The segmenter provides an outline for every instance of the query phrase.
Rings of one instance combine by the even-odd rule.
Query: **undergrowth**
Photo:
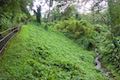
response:
[[[82,48],[81,48],[73,41],[67,38],[62,34],[58,32],[56,32],[49,30],[47,31],[42,28],[42,27],[35,23],[30,23],[32,24],[25,25],[23,26],[21,31],[10,41],[6,49],[3,54],[4,55],[0,57],[0,80],[108,80],[98,71],[97,71],[94,65],[94,58],[95,54]]]

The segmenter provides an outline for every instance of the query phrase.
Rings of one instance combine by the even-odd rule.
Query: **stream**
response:
[[[99,71],[109,79],[107,80],[115,80],[113,74],[112,75],[111,70],[110,72],[107,68],[103,67],[103,63],[102,65],[100,58],[101,60],[101,55],[99,53],[97,49],[95,49],[96,56],[95,59],[95,65],[97,70]]]

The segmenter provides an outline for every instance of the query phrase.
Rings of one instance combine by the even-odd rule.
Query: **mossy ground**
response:
[[[46,31],[42,26],[32,23],[29,24],[25,25],[24,25],[21,30],[9,43],[4,53],[5,54],[0,57],[0,80],[108,80],[100,72],[95,69],[94,62],[94,56],[95,54],[93,52],[87,51],[81,48],[75,43],[71,40],[67,38],[62,34],[57,32],[54,32],[50,30]]]

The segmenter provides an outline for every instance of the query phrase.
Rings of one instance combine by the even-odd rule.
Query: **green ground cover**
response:
[[[9,43],[5,51],[4,50],[4,54],[1,58],[0,56],[0,80],[107,80],[105,76],[104,76],[98,71],[96,69],[94,65],[94,58],[95,54],[92,52],[84,50],[86,49],[81,48],[75,43],[71,40],[64,36],[63,34],[58,32],[54,32],[50,30],[47,31],[42,28],[43,27],[33,23],[29,23],[31,24],[24,25],[21,30]]]

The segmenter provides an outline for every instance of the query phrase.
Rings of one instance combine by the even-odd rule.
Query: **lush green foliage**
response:
[[[9,27],[13,26],[17,23],[25,21],[28,17],[29,16],[30,16],[27,8],[28,4],[30,6],[32,2],[32,0],[0,0],[0,31],[7,29]]]
[[[72,19],[68,19],[70,20],[66,20],[57,22],[57,23],[54,27],[56,28],[54,29],[58,29],[57,30],[62,32],[70,38],[73,39],[75,39],[76,42],[80,44],[78,45],[83,45],[83,47],[85,47],[87,49],[92,49],[96,47],[97,46],[97,42],[98,38],[97,39],[95,38],[99,36],[99,32],[101,32],[101,28],[104,28],[101,26],[97,25],[95,26],[91,24],[85,20],[80,20],[80,21]]]
[[[6,80],[7,79],[12,80],[10,79],[14,79],[21,80],[21,79],[25,80],[29,79],[30,80],[36,79],[35,80],[39,79],[44,80],[74,80],[78,79],[89,80],[107,80],[100,72],[96,70],[94,64],[93,65],[94,57],[94,53],[92,52],[87,51],[81,48],[71,40],[67,38],[62,34],[57,32],[54,32],[49,30],[47,31],[40,27],[40,26],[33,24],[29,24],[24,26],[23,26],[22,30],[16,36],[9,44],[7,48],[4,53],[5,53],[0,59],[0,79]]]
[[[68,0],[46,0],[46,4],[48,4],[49,10],[48,9],[48,14],[42,19],[45,19],[45,23],[40,26],[38,24],[31,22],[31,24],[25,25],[22,29],[22,30],[9,44],[6,50],[5,51],[5,55],[3,55],[0,59],[0,80],[12,80],[10,79],[17,80],[28,80],[26,79],[33,80],[40,80],[38,79],[45,80],[106,80],[106,78],[97,71],[93,63],[95,54],[87,50],[93,50],[97,49],[99,51],[97,51],[101,56],[101,62],[106,65],[102,65],[109,68],[109,69],[115,69],[110,72],[115,73],[115,78],[116,80],[120,80],[119,74],[117,77],[117,72],[120,74],[120,1],[118,0],[107,0],[108,2],[108,10],[101,10],[103,9],[101,5],[101,3],[106,0],[94,0],[93,6],[91,7],[92,11],[91,13],[85,14],[79,14],[76,8],[73,0],[70,0],[71,4],[70,5]],[[28,9],[28,5],[31,9],[32,7],[32,1],[34,0],[0,0],[0,31],[2,31],[19,23],[28,20],[29,17],[30,19],[30,15]],[[37,21],[41,23],[41,6],[39,6],[36,13]],[[56,1],[60,4],[57,4],[55,8],[51,11],[50,7],[53,7],[53,1]],[[85,0],[81,1],[86,3],[90,0]],[[64,8],[61,12],[60,8],[61,10],[64,6]],[[44,29],[40,28],[44,26]],[[82,47],[84,48],[79,48]],[[111,67],[112,64],[112,68]]]
[[[67,36],[72,39],[75,39],[75,43],[76,42],[81,46],[82,46],[87,49],[90,50],[95,50],[93,49],[97,48],[99,53],[101,53],[103,60],[103,61],[109,63],[107,62],[114,64],[114,65],[118,70],[119,68],[118,72],[120,69],[119,64],[120,47],[119,44],[120,44],[119,41],[119,37],[116,39],[118,40],[114,39],[113,38],[113,37],[109,27],[105,25],[101,25],[97,24],[93,25],[88,22],[84,20],[76,21],[78,20],[71,19],[70,20],[66,20],[57,22],[57,24],[55,24],[54,29],[58,31],[62,32]],[[115,40],[115,44],[114,42]]]
[[[120,32],[120,31],[119,31],[120,27],[116,27],[120,25],[120,1],[119,0],[113,1],[115,0],[108,0],[109,10],[110,17],[111,23],[110,21],[111,25],[112,31],[113,32],[115,36],[120,36],[118,33],[119,32]],[[116,34],[116,29],[118,32]]]
[[[80,20],[80,21],[73,19],[68,19],[70,20],[66,20],[58,21],[57,23],[54,27],[59,31],[66,33],[70,33],[72,35],[68,35],[71,36],[73,38],[77,39],[83,36],[85,36],[90,37],[90,36],[93,32],[94,29],[92,25],[86,21],[84,20]]]

